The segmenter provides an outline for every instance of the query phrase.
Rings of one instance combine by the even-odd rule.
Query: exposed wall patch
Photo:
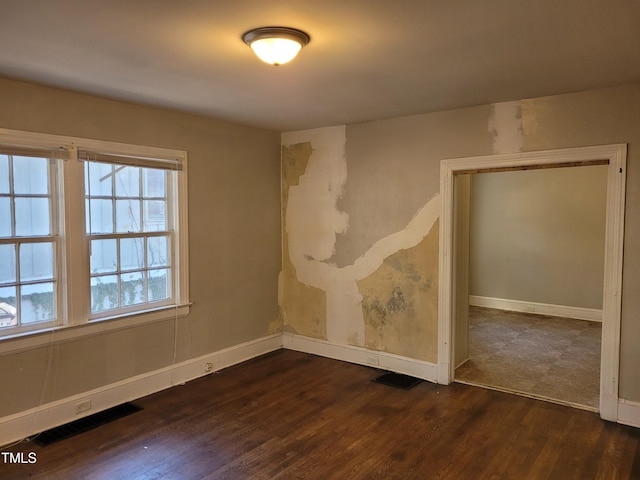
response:
[[[362,306],[365,328],[365,344],[368,348],[433,362],[437,360],[437,349],[438,249],[438,226],[436,222],[426,237],[414,247],[401,250],[386,258],[380,267],[367,277],[358,281],[358,287],[363,297]]]
[[[333,342],[362,346],[365,344],[365,324],[362,307],[362,299],[357,282],[375,272],[387,257],[401,250],[416,246],[427,235],[438,218],[440,206],[439,195],[435,195],[417,213],[405,229],[381,239],[351,265],[341,268],[324,262],[334,254],[337,233],[345,233],[348,226],[348,216],[339,210],[337,204],[347,180],[346,131],[343,126],[282,134],[283,158],[292,152],[291,146],[307,143],[311,146],[305,170],[296,183],[288,183],[283,174],[284,225],[284,256],[290,263],[290,268],[285,261],[281,284],[282,304],[287,304],[287,298],[296,294],[292,288],[299,292],[290,282],[292,273],[301,284],[326,292],[326,339]],[[307,309],[298,313],[306,318],[302,322],[307,327],[314,327],[313,314]],[[300,320],[285,318],[285,323],[300,331]],[[292,168],[297,171],[296,167],[289,165],[282,168]]]
[[[489,124],[488,129],[493,138],[493,152],[496,154],[522,152],[524,143],[524,134],[522,120],[522,111],[520,101],[498,103],[493,105],[493,112],[489,120]]]
[[[345,126],[339,126],[300,132],[286,133],[282,135],[284,147],[307,142],[312,149],[304,175],[300,176],[298,184],[289,185],[286,217],[289,251],[294,264],[298,268],[305,259],[323,261],[334,255],[336,234],[345,232],[348,226],[348,215],[338,210],[337,202],[342,193],[347,178]]]
[[[280,273],[278,280],[278,302],[280,306],[280,316],[278,322],[284,331],[295,333],[315,338],[326,339],[326,293],[319,288],[300,282],[297,277],[297,271],[291,260],[289,252],[289,246],[287,222],[288,200],[290,187],[299,185],[300,179],[306,170],[313,151],[311,142],[303,142],[282,147],[282,192],[283,214],[283,269]]]

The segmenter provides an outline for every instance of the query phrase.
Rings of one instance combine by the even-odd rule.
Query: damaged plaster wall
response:
[[[617,143],[628,144],[620,383],[620,397],[640,402],[640,379],[635,371],[640,358],[640,317],[636,314],[640,309],[640,214],[640,83],[619,87],[439,112],[339,127],[282,134],[284,149],[300,143],[308,143],[312,151],[299,185],[283,186],[297,193],[288,199],[284,244],[291,248],[288,257],[296,271],[293,275],[303,285],[318,289],[326,294],[326,339],[418,358],[435,358],[428,345],[416,347],[409,336],[420,330],[419,320],[403,318],[389,326],[400,325],[393,333],[376,331],[383,307],[386,321],[396,314],[396,306],[407,300],[412,274],[406,266],[417,261],[428,264],[423,251],[414,258],[402,257],[419,251],[432,227],[437,231],[438,208],[434,209],[432,218],[419,225],[417,237],[409,241],[412,219],[427,206],[438,204],[440,161],[444,159]],[[325,231],[320,236],[321,248],[311,238],[295,232],[311,219],[324,222]],[[401,258],[406,278],[397,286],[402,277],[392,274],[396,253]],[[328,178],[334,178],[330,199],[322,190],[329,190]],[[286,300],[293,291],[282,287],[281,296]],[[319,311],[318,337],[322,338],[322,316]],[[318,214],[323,208],[332,220],[328,225],[324,216]],[[289,317],[285,321],[285,328],[299,321]],[[298,315],[304,317],[307,312],[302,303]],[[429,256],[438,249],[435,243],[429,247]],[[282,277],[292,273],[285,263]],[[383,252],[378,250],[383,244],[389,247]],[[332,157],[327,151],[333,149],[337,154]],[[426,278],[426,271],[418,274]]]
[[[316,338],[326,338],[326,293],[321,289],[302,282],[298,280],[296,268],[291,260],[290,249],[287,233],[287,227],[289,188],[299,186],[300,178],[305,172],[312,153],[311,142],[306,142],[288,146],[282,146],[281,182],[282,186],[282,234],[284,239],[283,246],[283,269],[279,276],[279,303],[281,307],[280,327],[289,332]]]
[[[362,307],[365,323],[365,346],[370,349],[389,352],[435,363],[437,359],[437,321],[438,275],[438,227],[437,220],[427,236],[415,247],[401,250],[385,258],[382,264],[374,273],[357,282],[362,296]]]
[[[401,352],[368,338],[362,306],[362,296],[358,282],[372,275],[382,266],[385,259],[404,249],[411,249],[422,242],[437,220],[439,209],[439,195],[433,195],[414,215],[404,229],[381,238],[350,265],[338,266],[331,260],[336,252],[336,237],[348,230],[348,215],[337,207],[347,181],[346,127],[338,126],[283,134],[283,224],[284,254],[283,271],[280,277],[280,298],[285,330],[320,338],[339,343],[360,346],[374,346],[378,349],[420,358],[425,355],[406,352],[406,346],[400,341],[395,341],[395,345],[401,345]],[[435,276],[424,279],[422,287],[428,286],[437,294]],[[309,299],[295,297],[296,291],[303,291],[306,297],[313,297],[310,309],[305,306]],[[322,292],[326,296],[325,315],[319,327],[317,319],[322,317]],[[412,330],[405,320],[402,331]],[[393,299],[394,289],[388,293]],[[421,302],[417,308],[421,311],[423,307]]]
[[[483,106],[469,109],[362,124],[284,133],[282,137],[283,205],[283,270],[280,277],[280,301],[284,331],[432,362],[437,362],[437,321],[438,271],[439,163],[442,158],[470,155],[478,150],[486,154],[492,152],[492,139],[487,133],[493,107]],[[463,134],[467,142],[458,141]]]

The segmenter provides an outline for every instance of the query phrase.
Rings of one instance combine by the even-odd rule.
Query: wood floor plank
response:
[[[124,479],[221,480],[346,479],[352,480],[427,479],[451,480],[468,479],[634,479],[640,475],[640,430],[606,422],[591,412],[462,384],[444,386],[423,382],[408,391],[371,382],[380,372],[374,369],[287,350],[282,350],[136,401],[144,410],[44,448],[27,441],[5,450],[16,453],[37,453],[37,464],[0,464],[0,479]]]

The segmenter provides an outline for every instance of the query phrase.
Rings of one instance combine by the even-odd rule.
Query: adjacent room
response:
[[[280,0],[149,2],[46,1],[6,3],[0,11],[0,478],[347,479],[640,478],[640,291],[640,61],[640,3],[630,0],[450,3]]]
[[[456,371],[456,379],[536,396],[584,408],[599,409],[599,397],[606,212],[607,165],[584,166],[473,174],[469,182],[469,296],[469,325],[461,324],[458,328],[469,328],[468,345],[459,345],[467,354],[466,362]]]

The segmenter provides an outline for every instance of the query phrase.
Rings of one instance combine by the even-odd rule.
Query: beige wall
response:
[[[0,79],[0,128],[4,128],[185,150],[188,154],[189,176],[188,190],[189,212],[190,295],[193,305],[190,315],[178,321],[176,362],[182,361],[267,335],[278,326],[277,278],[281,265],[280,214],[280,137],[277,133],[174,112],[103,99],[4,79]],[[170,320],[6,355],[0,357],[0,416],[6,415],[169,365],[174,361],[174,321]],[[54,360],[51,369],[45,369],[49,359]]]
[[[275,133],[203,118],[0,79],[0,127],[186,150],[189,154],[190,252],[191,314],[178,322],[178,362],[268,334],[281,326],[300,334],[435,362],[437,357],[437,275],[439,188],[439,162],[444,159],[513,151],[563,148],[598,144],[629,143],[628,156],[620,390],[620,397],[640,402],[640,377],[636,374],[640,358],[640,198],[640,84],[564,95],[287,134],[282,135],[283,158],[290,162],[282,190],[284,222],[280,223],[280,137]],[[0,357],[0,416],[172,364],[174,324],[171,320]],[[283,264],[280,281],[280,312],[276,303],[277,273]],[[284,263],[280,258],[280,224],[283,228]],[[55,360],[49,373],[45,367],[49,358]]]
[[[501,299],[601,310],[603,294],[607,174],[608,166],[581,167],[477,174],[472,177],[471,197],[470,262],[470,294]]]
[[[640,216],[640,83],[621,87],[385,120],[349,126],[342,133],[320,140],[314,130],[283,136],[284,149],[304,143],[311,155],[298,181],[303,189],[295,187],[296,197],[285,197],[288,221],[283,237],[286,247],[291,245],[291,235],[296,236],[295,257],[290,258],[304,270],[304,278],[285,268],[285,274],[298,275],[297,290],[314,287],[314,309],[307,314],[303,304],[298,306],[295,319],[284,319],[288,325],[314,323],[314,335],[334,341],[431,361],[436,361],[437,309],[425,305],[437,298],[437,276],[432,263],[437,253],[437,221],[430,217],[429,209],[438,202],[439,162],[443,159],[503,153],[618,143],[628,143],[627,197],[621,351],[620,397],[640,402],[640,377],[636,374],[640,360]],[[315,223],[316,233],[324,238],[323,258],[311,254],[317,247],[312,240],[308,245],[298,231],[305,231],[304,216],[313,219],[333,219]],[[327,294],[326,311],[317,307]],[[294,297],[286,290],[281,294],[286,298]],[[291,215],[291,206],[296,206],[296,215]],[[284,192],[292,188],[285,184]]]

